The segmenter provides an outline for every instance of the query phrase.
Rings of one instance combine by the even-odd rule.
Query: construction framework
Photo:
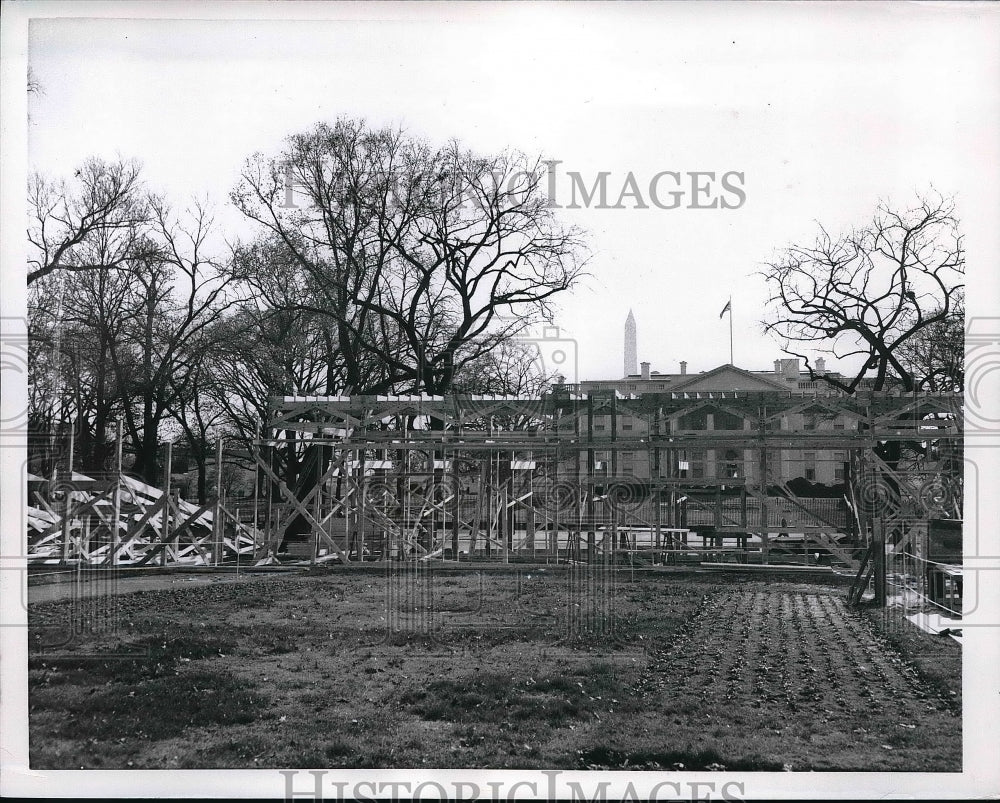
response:
[[[99,506],[120,504],[122,478],[85,500],[46,505],[50,520],[29,538],[29,555],[111,565],[124,553],[134,562],[271,562],[285,556],[313,563],[377,560],[636,561],[652,564],[710,560],[768,564],[779,554],[790,559],[784,531],[797,533],[800,555],[855,571],[854,600],[872,584],[884,602],[886,555],[897,552],[921,556],[929,520],[939,516],[961,518],[963,399],[960,394],[878,393],[797,395],[778,392],[669,393],[624,397],[610,390],[579,395],[559,386],[541,398],[494,396],[288,396],[271,399],[272,416],[250,453],[261,493],[241,514],[231,511],[220,495],[204,509],[187,509],[166,490],[160,503],[130,510],[128,520]],[[776,469],[784,452],[803,449],[845,451],[845,494],[839,499],[799,498]],[[726,478],[690,478],[680,457],[688,449],[737,450],[741,468]],[[847,427],[790,428],[796,414],[812,411],[850,421]],[[624,476],[620,459],[623,452],[645,453],[649,477]],[[889,462],[878,455],[893,443],[922,445],[917,458]],[[730,421],[729,428],[687,429],[691,414],[707,412]],[[282,475],[281,453],[296,455],[297,475]],[[624,415],[643,424],[628,432],[618,424]],[[595,429],[597,416],[610,417],[611,428]]]

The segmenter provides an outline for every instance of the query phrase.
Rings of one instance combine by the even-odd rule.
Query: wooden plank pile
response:
[[[100,480],[74,472],[71,482],[64,477],[53,482],[34,475],[28,477],[29,499],[26,507],[28,558],[29,565],[74,563],[90,566],[121,566],[216,565],[241,560],[256,563],[271,562],[264,550],[265,539],[259,531],[238,521],[218,500],[199,506],[162,491],[123,474]]]

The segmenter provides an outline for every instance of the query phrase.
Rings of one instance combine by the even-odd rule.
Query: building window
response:
[[[803,452],[804,474],[805,479],[811,481],[816,481],[816,452]]]
[[[724,454],[723,460],[719,463],[717,474],[719,478],[731,479],[739,477],[742,473],[741,467],[742,461],[740,453],[734,449],[727,449]]]
[[[836,482],[844,482],[846,477],[845,466],[847,459],[847,454],[844,450],[833,451],[834,469],[834,477]]]
[[[694,449],[684,451],[685,457],[681,459],[686,461],[689,467],[687,475],[693,478],[703,478],[705,475],[705,466],[706,454],[705,450]]]
[[[833,430],[845,430],[845,423],[843,419],[839,416],[834,419],[833,426]]]

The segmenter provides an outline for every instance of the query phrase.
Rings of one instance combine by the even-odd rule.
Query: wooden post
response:
[[[585,487],[586,501],[587,534],[586,557],[588,564],[593,560],[594,548],[596,542],[594,494],[596,487],[594,483],[595,475],[595,456],[593,448],[593,428],[594,406],[592,393],[588,398],[587,442],[588,442],[586,471],[586,479],[587,483]],[[611,447],[612,472],[616,471],[617,453],[612,442]]]
[[[887,599],[886,589],[886,551],[885,532],[882,517],[874,517],[873,522],[874,552],[874,581],[875,585],[874,594],[874,600],[876,607],[885,607]]]
[[[762,561],[765,565],[769,563],[769,535],[768,531],[769,523],[768,519],[769,515],[767,500],[767,474],[768,470],[767,461],[767,448],[762,438],[760,446],[759,468],[760,468],[759,486],[761,489],[761,521]]]
[[[509,552],[514,552],[515,556],[518,554],[515,544],[515,534],[517,522],[516,507],[516,494],[514,482],[514,473],[513,469],[508,468],[506,472],[506,476],[504,484],[505,492],[505,504],[506,518],[505,537],[507,541]],[[511,453],[511,460],[508,466],[513,464],[513,450]]]
[[[453,456],[451,466],[451,476],[452,480],[451,484],[453,497],[452,512],[452,530],[451,534],[453,559],[457,562],[460,560],[460,521],[462,513],[462,488],[460,478],[457,469],[458,464],[457,459]]]
[[[258,557],[259,541],[258,543],[259,521],[259,498],[260,470],[258,462],[255,460],[254,470],[253,501],[253,507],[252,522],[254,546],[251,555],[254,559]],[[259,426],[259,422],[255,422],[254,431],[254,438],[258,437]]]
[[[506,482],[500,487],[499,504],[500,505],[498,519],[499,525],[499,533],[502,543],[502,547],[503,563],[509,563],[509,555],[510,543],[508,537],[507,516],[508,518],[507,501],[507,489]]]
[[[403,465],[400,482],[401,492],[400,496],[401,502],[401,517],[402,523],[401,534],[408,537],[410,533],[410,465],[412,453],[404,449],[400,452]],[[405,559],[405,540],[401,537],[397,542],[398,556],[400,560]],[[404,439],[408,439],[408,427],[404,419]]]
[[[164,544],[164,547],[160,554],[160,566],[167,566],[169,546],[167,543],[170,526],[170,506],[168,504],[164,506],[162,513],[162,526],[161,539]],[[166,448],[164,482],[164,496],[169,500],[171,489],[172,455],[172,441],[166,441]],[[178,539],[174,540],[175,558],[178,547]]]
[[[213,517],[213,564],[218,565],[223,561],[224,525],[222,509],[222,465],[223,441],[220,435],[217,440],[216,457],[216,499]]]
[[[658,485],[654,488],[653,492],[655,505],[654,512],[654,529],[655,533],[654,548],[657,553],[662,549],[662,505],[663,487]]]
[[[358,490],[358,501],[357,505],[359,537],[360,535],[358,560],[363,562],[365,551],[366,529],[366,480],[365,476],[366,472],[364,462],[364,452],[359,449],[358,480],[356,486]]]
[[[64,509],[62,527],[62,561],[67,561],[70,556],[72,505],[73,470],[75,423],[71,421],[70,424],[68,458],[68,472],[65,487]]]
[[[317,485],[313,499],[313,517],[316,522],[322,521],[323,517],[322,505],[321,470],[321,459],[317,454],[316,461],[316,470],[314,479]],[[320,536],[319,529],[314,526],[312,533],[310,555],[310,565],[315,565],[319,556]],[[350,515],[348,505],[348,501],[345,497],[343,508],[345,527],[345,532],[349,532]],[[349,557],[350,539],[348,534],[344,550]]]
[[[235,520],[234,525],[234,543],[236,555],[236,574],[239,575],[240,567],[240,510],[238,506],[234,509],[234,516]]]
[[[615,566],[617,553],[619,547],[619,512],[616,506],[609,500],[605,500],[610,504],[611,510],[611,542],[609,554],[611,564]]]
[[[486,538],[484,546],[486,559],[491,558],[493,553],[493,534],[495,521],[494,512],[494,496],[493,492],[494,476],[494,456],[491,450],[487,455],[484,470],[484,479],[482,491],[486,498]],[[492,435],[492,419],[491,417],[490,431]]]
[[[559,541],[560,523],[562,519],[561,512],[561,494],[554,491],[554,514],[552,522],[551,553],[553,557],[553,562],[558,564],[559,552]],[[560,453],[557,442],[555,453],[554,476],[553,488],[558,488],[559,480]],[[567,525],[567,549],[568,551],[569,529]]]
[[[120,541],[121,495],[123,444],[123,429],[121,419],[117,419],[116,424],[116,485],[113,500],[112,536],[111,543],[112,556],[117,554]]]
[[[532,453],[530,451],[528,455],[527,481],[527,505],[525,509],[526,545],[530,552],[532,561],[536,558],[535,530],[535,500],[533,494],[533,470],[531,466]]]
[[[79,541],[79,547],[81,554],[83,560],[89,563],[90,553],[91,517],[91,512],[88,511],[82,516],[81,521],[83,531]]]

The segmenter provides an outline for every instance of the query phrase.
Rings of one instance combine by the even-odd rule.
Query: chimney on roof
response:
[[[680,360],[680,371],[681,375],[686,375],[687,371],[687,362],[682,360],[681,362]]]
[[[816,361],[816,366],[815,373],[822,376],[826,374],[825,363],[825,358],[820,357]]]
[[[781,361],[777,358],[774,362],[774,374],[781,374]]]
[[[650,376],[650,362],[640,362],[641,370],[641,379],[645,380],[649,380]]]

